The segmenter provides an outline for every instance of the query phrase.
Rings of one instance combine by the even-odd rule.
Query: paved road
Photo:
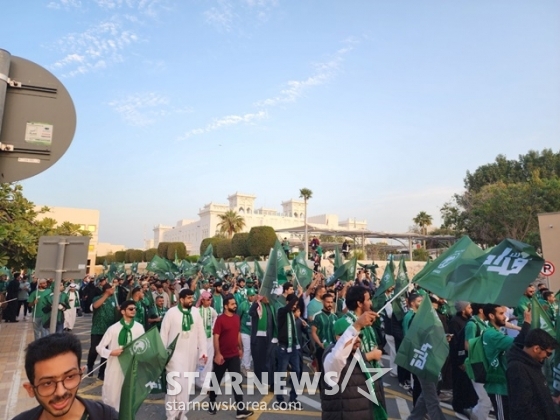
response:
[[[259,394],[251,396],[245,396],[244,400],[256,404],[261,408],[268,408],[264,410],[257,410],[250,420],[287,420],[291,419],[302,420],[321,416],[319,395],[303,395],[298,398],[301,403],[300,410],[281,411],[283,410],[273,409],[274,398],[272,393],[263,396]],[[396,378],[386,377],[384,381],[388,414],[390,419],[406,419],[412,408],[412,398],[399,387]],[[161,420],[165,418],[164,394],[149,395],[135,418],[139,420]],[[80,338],[83,348],[83,360],[81,364],[85,364],[90,345],[90,335],[91,316],[85,315],[84,317],[78,318],[73,332]],[[85,378],[79,391],[80,395],[92,399],[101,399],[101,392],[102,382],[96,378]],[[208,413],[203,410],[198,411],[194,410],[189,412],[188,419],[193,420],[209,419]],[[235,418],[235,411],[221,411],[215,416],[216,420]],[[442,404],[447,419],[456,418],[455,414],[447,404]],[[196,396],[196,401],[203,403],[209,400],[202,396]],[[221,397],[217,401],[226,401],[226,397]]]

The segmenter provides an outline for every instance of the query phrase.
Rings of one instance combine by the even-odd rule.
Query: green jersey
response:
[[[312,320],[314,316],[318,313],[322,311],[323,307],[323,305],[322,301],[315,298],[314,297],[309,303],[307,307],[307,315],[308,319]]]
[[[414,318],[415,313],[413,310],[409,310],[405,315],[402,322],[403,332],[404,335],[406,335],[412,321],[413,316]]]
[[[42,318],[43,313],[42,310],[45,301],[42,297],[51,293],[50,289],[35,289],[30,295],[27,301],[30,307],[32,307],[33,319],[38,318]],[[34,305],[34,301],[38,298],[39,299],[36,305]]]
[[[483,321],[475,314],[466,324],[465,329],[465,341],[469,342],[469,340],[479,336],[480,334],[488,328],[487,324]]]
[[[116,322],[115,311],[116,313],[116,305],[115,300],[112,296],[108,296],[101,306],[96,309],[94,307],[93,311],[91,331],[91,335],[103,335],[107,330],[110,326]],[[93,298],[92,304],[101,299],[103,295]]]
[[[520,299],[517,306],[514,310],[514,316],[521,320],[523,319],[524,313],[528,308],[529,304],[531,303],[531,299],[527,296],[523,295]]]
[[[334,325],[337,320],[337,316],[331,313],[328,313],[323,310],[316,314],[312,322],[312,326],[315,326],[317,329],[317,334],[320,340],[324,344],[324,348],[326,348],[331,344],[335,342],[334,335]]]
[[[244,300],[238,307],[237,313],[240,317],[241,327],[241,334],[245,334],[250,335],[252,326],[251,322],[251,318],[249,314],[249,310],[252,304],[250,301]]]
[[[44,301],[42,307],[44,308],[50,306],[52,310],[46,313],[41,310],[41,317],[42,317],[41,321],[44,325],[49,322],[51,315],[53,310],[57,310],[57,322],[59,323],[63,322],[64,318],[63,314],[64,310],[69,309],[68,296],[65,292],[61,292],[59,299],[59,305],[63,305],[64,309],[52,308],[53,298],[54,294],[52,293],[45,294],[41,299]]]
[[[151,310],[149,316],[150,319],[154,319],[161,318],[157,323],[152,323],[150,324],[150,328],[154,326],[155,325],[160,331],[162,320],[168,309],[165,307],[160,308],[156,306],[154,306]]]
[[[501,381],[489,383],[485,383],[484,387],[488,394],[508,395],[506,373],[506,351],[513,345],[514,338],[506,335],[492,326],[490,326],[485,330],[482,341],[483,343],[484,352],[489,364],[493,366],[498,365],[499,372],[503,373],[503,380]]]

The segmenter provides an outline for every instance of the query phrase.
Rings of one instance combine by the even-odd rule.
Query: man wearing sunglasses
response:
[[[82,352],[80,341],[75,335],[64,333],[55,333],[31,342],[26,350],[25,365],[26,373],[29,381],[23,385],[30,397],[38,399],[39,406],[18,415],[12,420],[43,419],[49,419],[56,418],[60,420],[77,419],[94,420],[98,419],[117,420],[119,415],[113,408],[100,402],[87,400],[76,395],[83,375],[83,368],[80,367]]]
[[[124,375],[118,357],[123,353],[123,347],[142,335],[145,331],[143,326],[138,322],[134,320],[137,308],[135,300],[127,300],[120,305],[120,310],[123,317],[120,321],[112,325],[106,332],[96,349],[99,354],[102,358],[107,359],[107,368],[105,374],[105,378],[102,389],[102,401],[117,410],[119,409],[122,385],[124,381]]]

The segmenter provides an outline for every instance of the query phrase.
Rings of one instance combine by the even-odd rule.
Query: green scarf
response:
[[[217,294],[213,294],[213,306],[217,313],[220,314],[222,313],[223,309],[223,298],[221,294],[215,295]]]
[[[267,309],[265,305],[261,303],[261,315],[259,318],[257,325],[257,330],[266,332],[267,330],[267,321],[268,313]]]
[[[290,311],[288,314],[288,332],[287,330],[288,336],[288,345],[287,352],[290,353],[292,352],[293,340],[293,334],[295,334],[296,342],[296,349],[300,349],[299,340],[296,331],[296,327],[295,318],[293,312]]]
[[[182,330],[183,332],[190,331],[193,323],[193,318],[191,312],[191,308],[187,309],[184,309],[180,303],[179,305],[177,305],[179,309],[183,315],[182,324]]]
[[[134,318],[128,325],[124,320],[124,318],[119,321],[122,327],[120,332],[119,333],[118,338],[118,342],[119,346],[124,347],[124,346],[132,341],[132,334],[131,330],[134,324]]]
[[[200,314],[203,319],[206,333],[206,337],[209,338],[211,337],[212,321],[212,317],[211,310],[212,309],[201,306],[199,310]]]

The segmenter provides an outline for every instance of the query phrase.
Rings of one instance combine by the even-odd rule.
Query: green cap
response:
[[[337,336],[342,336],[348,327],[351,325],[346,318],[347,317],[342,317],[335,322],[334,327],[334,335]]]
[[[252,288],[248,288],[247,291],[247,296],[252,296],[256,295],[256,290]]]

